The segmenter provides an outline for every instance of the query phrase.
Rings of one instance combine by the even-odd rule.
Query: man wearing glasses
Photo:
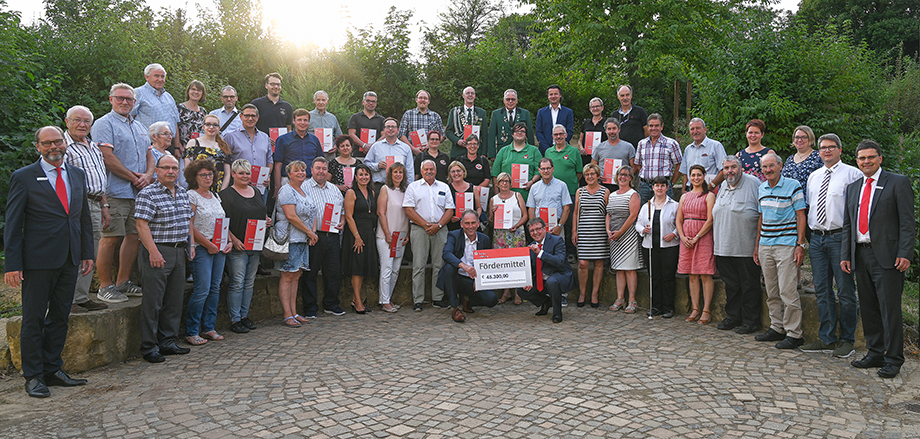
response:
[[[103,229],[99,244],[97,263],[102,268],[98,272],[100,287],[97,295],[100,300],[112,303],[126,302],[129,296],[140,297],[142,293],[141,288],[128,279],[137,256],[139,244],[134,215],[136,193],[154,181],[154,159],[149,147],[150,142],[148,129],[130,114],[135,102],[135,91],[129,84],[119,83],[111,86],[109,99],[113,110],[102,117],[92,126],[91,135],[100,147],[107,172],[106,194],[111,218],[111,226]],[[111,277],[111,268],[117,251],[119,256],[119,269],[114,283]]]
[[[271,140],[267,134],[255,128],[259,119],[259,110],[254,104],[245,104],[242,109],[239,116],[241,120],[241,129],[229,132],[224,137],[231,151],[230,163],[240,159],[244,159],[254,166],[273,168]],[[267,196],[271,178],[267,178],[262,186],[254,186],[263,196],[263,201],[267,202]],[[253,185],[259,175],[253,175]]]
[[[223,106],[212,111],[208,114],[219,116],[222,136],[226,137],[227,134],[239,131],[242,127],[242,122],[238,111],[235,106],[237,102],[238,98],[237,92],[234,87],[228,85],[223,88],[221,92],[221,99]]]
[[[513,89],[509,89],[504,92],[504,107],[493,111],[490,120],[489,127],[487,156],[494,159],[499,149],[513,142],[512,133],[512,128],[518,123],[524,123],[526,127],[527,144],[531,145],[535,144],[532,118],[528,110],[521,108],[517,108],[518,100],[517,92]]]
[[[364,159],[364,163],[371,169],[373,180],[378,191],[385,181],[387,168],[394,162],[399,162],[406,166],[406,178],[409,183],[415,181],[414,168],[414,158],[411,147],[397,138],[399,125],[395,118],[386,118],[383,128],[384,138],[373,144]]]
[[[376,108],[378,104],[378,97],[376,93],[372,91],[368,91],[364,93],[362,103],[364,108],[350,117],[347,128],[349,136],[353,145],[352,156],[358,158],[364,157],[375,142],[383,136],[384,125],[385,117],[376,112]]]
[[[283,100],[280,96],[282,85],[282,77],[278,72],[273,72],[266,75],[265,80],[265,87],[268,95],[255,99],[250,103],[257,107],[259,111],[260,117],[256,127],[259,130],[271,136],[272,128],[285,128],[286,132],[290,132],[293,124],[293,114],[294,110],[291,104]],[[272,140],[273,146],[277,137]]]

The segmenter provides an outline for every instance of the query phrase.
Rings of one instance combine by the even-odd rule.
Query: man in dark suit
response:
[[[546,224],[541,218],[535,217],[527,222],[528,231],[533,240],[529,245],[531,252],[531,269],[535,286],[526,286],[518,290],[518,295],[524,299],[541,308],[535,315],[541,316],[547,314],[551,305],[553,309],[552,321],[559,324],[562,320],[562,295],[576,287],[572,269],[566,261],[565,243],[562,237],[546,233]]]
[[[37,162],[13,172],[9,188],[5,234],[5,283],[14,288],[22,287],[22,320],[20,343],[23,375],[26,380],[25,388],[29,396],[42,398],[50,396],[49,386],[74,386],[86,384],[86,380],[71,378],[60,369],[63,364],[61,355],[66,339],[70,311],[78,273],[84,275],[92,271],[94,263],[93,225],[88,205],[84,171],[76,167],[63,164],[67,146],[62,129],[54,126],[46,126],[36,131],[34,143],[42,158]]]
[[[861,316],[868,352],[864,358],[852,361],[851,365],[858,368],[882,367],[877,373],[882,378],[892,378],[897,376],[904,361],[901,304],[905,272],[910,267],[915,237],[914,200],[910,179],[881,169],[882,153],[879,144],[870,140],[863,140],[856,148],[857,165],[865,176],[847,186],[841,252],[841,269],[847,273],[855,272]]]
[[[461,220],[462,229],[449,232],[442,256],[445,264],[438,273],[437,287],[445,291],[452,311],[452,317],[455,322],[462,322],[466,320],[464,313],[475,313],[471,306],[481,306],[492,307],[497,304],[497,295],[491,290],[475,291],[475,279],[477,275],[473,261],[473,253],[477,250],[491,249],[491,242],[487,235],[477,231],[480,224],[477,213],[472,210],[467,210],[462,213]],[[462,295],[463,310],[459,309]]]
[[[512,142],[512,128],[518,123],[524,123],[527,127],[527,144],[534,145],[533,124],[531,115],[529,111],[525,109],[517,107],[518,101],[517,91],[509,89],[504,92],[504,107],[494,110],[491,115],[488,134],[487,138],[488,146],[486,154],[489,158],[494,159],[499,150]]]
[[[563,125],[566,130],[566,144],[570,141],[574,132],[574,114],[571,109],[561,105],[562,95],[560,85],[553,84],[548,87],[547,91],[548,95],[549,105],[538,110],[535,123],[536,140],[538,141],[541,154],[554,145],[553,132],[555,125]]]
[[[467,154],[466,137],[464,133],[466,125],[479,128],[479,132],[477,136],[479,139],[479,146],[478,155],[485,155],[488,143],[488,130],[486,124],[487,112],[482,108],[474,106],[474,102],[476,97],[476,93],[473,87],[468,86],[462,91],[463,104],[452,108],[448,113],[448,118],[445,127],[445,134],[452,143],[450,157],[460,157]]]

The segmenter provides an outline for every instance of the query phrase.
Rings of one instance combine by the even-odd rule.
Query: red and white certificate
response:
[[[264,186],[264,184],[268,179],[270,175],[271,168],[267,166],[263,166],[251,165],[251,184],[259,188],[260,192]]]
[[[190,134],[190,139],[193,139],[201,137],[199,132],[193,132],[191,133]]]
[[[464,129],[463,140],[464,140],[471,135],[475,135],[481,139],[481,134],[480,136],[481,129],[481,125],[464,125]]]
[[[377,130],[373,129],[366,128],[362,128],[360,132],[360,137],[361,141],[369,145],[375,143],[377,139]],[[366,149],[369,149],[369,146],[366,146]]]
[[[524,188],[524,185],[530,180],[529,173],[529,164],[512,164],[512,188]]]
[[[513,198],[497,206],[498,207],[495,212],[494,224],[494,228],[497,229],[509,230],[514,226],[513,207],[510,203],[518,201]]]
[[[465,210],[475,210],[474,201],[474,194],[469,192],[457,192],[456,194],[455,207],[455,215],[457,218],[461,218],[461,216]]]
[[[214,232],[211,242],[220,249],[224,249],[229,241],[229,218],[216,218]]]
[[[479,200],[480,205],[484,210],[488,206],[488,202],[490,191],[490,187],[475,186],[475,191]]]
[[[585,138],[585,149],[587,154],[589,155],[593,154],[594,148],[601,144],[601,138],[602,132],[597,132],[590,131],[584,132]]]
[[[617,172],[622,165],[622,160],[618,159],[604,159],[603,169],[602,182],[610,184],[615,184],[615,176]]]
[[[547,232],[558,225],[558,213],[556,208],[539,208],[539,217],[546,223],[547,227]]]
[[[409,138],[412,143],[413,147],[419,148],[428,144],[427,137],[427,130],[423,129],[418,129],[420,130],[413,131],[409,133]]]
[[[348,187],[352,187],[354,177],[355,167],[342,167],[343,173],[344,186]]]
[[[287,127],[271,127],[273,128],[269,128],[269,134],[271,138],[273,141],[277,141],[277,138],[287,133],[288,131]]]
[[[332,203],[326,203],[324,208],[320,227],[320,231],[338,233],[339,231],[336,227],[339,223],[341,219],[341,207]]]
[[[388,170],[390,166],[397,162],[402,163],[402,157],[392,156],[387,156],[385,157],[386,169]]]
[[[314,133],[318,138],[322,146],[323,151],[327,153],[332,152],[334,148],[333,129],[331,128],[315,128]]]
[[[390,257],[393,258],[401,257],[403,255],[405,247],[402,242],[405,239],[408,232],[403,232],[395,231],[391,233],[390,253]]]
[[[247,222],[246,234],[244,240],[244,246],[246,250],[251,250],[260,251],[263,249],[266,230],[266,220],[261,220],[249,219]]]

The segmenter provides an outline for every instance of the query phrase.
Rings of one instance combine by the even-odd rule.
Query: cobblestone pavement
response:
[[[260,328],[244,336],[226,332],[226,340],[194,348],[190,355],[168,357],[166,364],[149,364],[139,359],[81,374],[91,384],[77,388],[52,387],[52,397],[41,401],[25,396],[22,378],[8,377],[0,382],[0,437],[294,438],[461,437],[540,438],[544,437],[729,438],[877,438],[920,437],[917,415],[906,410],[903,403],[915,399],[918,387],[909,381],[918,373],[916,360],[910,358],[897,379],[885,380],[828,355],[781,351],[747,337],[678,319],[649,321],[645,316],[568,306],[563,324],[551,324],[549,316],[534,317],[535,306],[507,304],[473,313],[463,325],[451,322],[447,312],[426,307],[421,314],[404,308],[397,314],[325,316],[299,329],[282,328],[280,320],[260,322]]]

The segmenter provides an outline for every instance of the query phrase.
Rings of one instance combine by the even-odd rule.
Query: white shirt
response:
[[[461,262],[470,266],[473,266],[473,256],[477,246],[478,239],[478,235],[473,235],[477,238],[471,241],[468,236],[464,232],[464,241],[465,245],[463,258],[461,258]],[[466,270],[460,269],[459,268],[458,273],[463,276],[470,277]]]
[[[679,203],[668,196],[660,214],[660,239],[659,246],[662,248],[677,246],[680,242],[679,236],[677,236],[669,242],[662,239],[668,234],[673,233],[677,235],[676,228],[676,215]],[[637,217],[635,224],[635,228],[643,238],[642,245],[645,248],[652,248],[652,237],[653,233],[643,234],[644,230],[647,225],[651,225],[654,216],[654,212],[657,206],[654,206],[654,197],[648,202],[643,204]]]
[[[561,105],[554,107],[550,104],[551,114],[553,126],[555,126],[557,122],[557,118],[559,111],[559,107],[561,107]]]
[[[809,175],[807,182],[808,199],[813,203],[809,209],[807,221],[809,228],[813,230],[829,231],[842,228],[844,219],[846,187],[851,183],[860,179],[863,174],[856,168],[839,161],[829,168],[825,166],[818,168]],[[825,201],[825,220],[824,224],[819,224],[817,219],[818,211],[818,203],[820,192],[827,170],[832,171],[828,186]]]
[[[413,207],[421,218],[430,223],[438,222],[447,209],[455,209],[454,201],[449,188],[446,183],[436,180],[430,185],[423,178],[408,185],[402,207]],[[417,224],[420,226],[426,226],[423,224]]]
[[[859,231],[859,218],[861,214],[859,207],[858,207],[857,212],[857,216],[854,220],[853,228],[854,226],[857,231],[857,237],[856,241],[859,243],[871,243],[871,238],[868,229],[865,235]],[[881,172],[881,167],[870,177],[874,180],[871,182],[872,188],[870,194],[869,203],[870,210],[871,208],[876,190],[883,189],[877,186],[879,176]],[[857,202],[860,207],[861,206],[862,198],[866,185],[867,179],[864,175],[858,196]],[[871,219],[872,212],[870,211],[867,217]]]

